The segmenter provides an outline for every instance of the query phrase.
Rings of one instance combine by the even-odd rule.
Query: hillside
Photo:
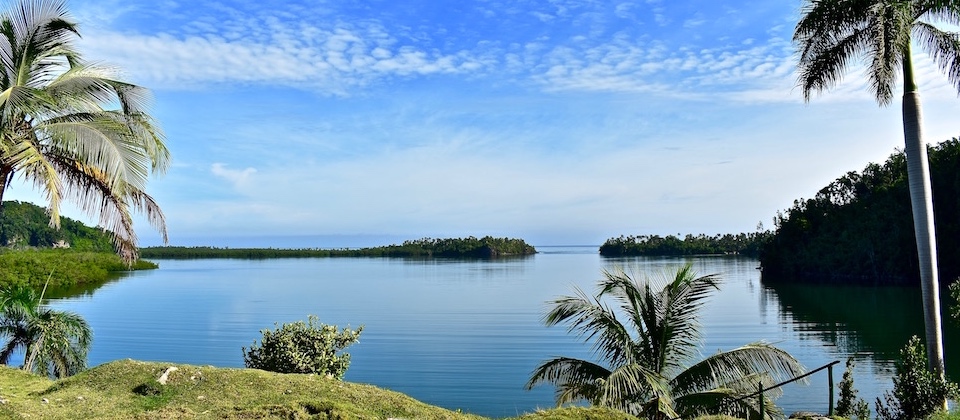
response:
[[[45,209],[31,203],[15,201],[5,201],[0,208],[0,246],[15,248],[35,247],[40,248],[65,247],[81,251],[114,252],[111,235],[101,229],[89,227],[78,221],[65,217],[60,217],[60,229],[56,229],[50,226],[50,218]]]

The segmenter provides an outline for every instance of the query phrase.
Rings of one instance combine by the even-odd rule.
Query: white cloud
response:
[[[213,163],[210,168],[210,172],[217,177],[228,181],[233,184],[234,188],[241,188],[249,186],[252,177],[257,173],[257,169],[250,167],[240,170],[228,169],[226,164],[220,163]]]

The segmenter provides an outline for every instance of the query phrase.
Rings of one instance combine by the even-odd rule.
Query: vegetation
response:
[[[0,286],[28,285],[38,289],[48,283],[51,288],[62,289],[88,284],[101,283],[117,277],[130,270],[154,269],[158,266],[150,261],[139,260],[130,267],[115,254],[99,252],[84,252],[62,249],[31,249],[19,251],[0,251]]]
[[[836,414],[841,417],[860,420],[870,420],[870,415],[869,404],[863,399],[857,396],[858,391],[854,388],[853,370],[854,364],[853,357],[849,357],[846,363],[846,368],[839,386],[839,399],[836,406]]]
[[[348,257],[394,257],[427,258],[437,257],[450,258],[493,258],[536,254],[535,248],[520,239],[504,238],[495,238],[488,236],[479,239],[474,237],[451,239],[437,239],[427,238],[406,241],[401,245],[394,245],[357,249],[277,249],[194,247],[149,247],[141,249],[141,255],[146,258],[169,259],[233,258],[244,259],[287,258]]]
[[[942,409],[943,401],[949,398],[959,398],[960,394],[957,385],[945,380],[942,376],[928,370],[928,364],[924,347],[919,338],[913,336],[901,351],[900,359],[896,362],[896,375],[893,380],[894,388],[892,393],[885,393],[885,403],[877,397],[875,406],[878,420],[917,419],[925,418]]]
[[[249,349],[243,348],[244,363],[246,367],[281,373],[297,373],[325,375],[340,380],[350,365],[350,355],[342,352],[343,349],[357,342],[364,326],[354,330],[347,328],[338,331],[337,327],[333,325],[319,324],[316,316],[310,315],[307,323],[300,321],[279,326],[277,330],[261,329],[262,337],[260,345],[254,342]]]
[[[734,235],[730,234],[710,236],[702,234],[696,236],[688,234],[682,239],[676,236],[670,235],[663,237],[656,235],[624,236],[609,239],[599,248],[600,255],[609,257],[632,256],[678,256],[701,255],[740,255],[758,257],[764,242],[770,238],[772,233],[768,231],[758,231],[758,232]]]
[[[121,360],[98,366],[66,379],[56,381],[0,366],[0,390],[5,403],[0,404],[0,417],[12,419],[134,419],[190,419],[194,418],[239,419],[282,419],[305,418],[336,419],[421,419],[480,420],[484,418],[425,404],[402,394],[368,385],[358,384],[329,379],[321,375],[281,374],[251,369],[229,369],[204,366],[177,365]],[[621,413],[602,409],[566,408],[540,411],[515,418],[527,420],[623,420],[631,418]],[[171,366],[178,368],[169,374],[165,385],[158,384],[157,378]]]
[[[823,188],[811,199],[795,201],[792,207],[775,217],[775,231],[771,239],[766,243],[760,256],[764,282],[820,281],[824,282],[901,285],[917,285],[919,281],[919,264],[915,249],[915,241],[910,213],[906,157],[899,152],[892,155],[882,164],[871,163],[860,172],[849,172]],[[934,191],[937,195],[936,224],[939,239],[940,273],[945,278],[954,279],[960,276],[960,220],[955,217],[960,211],[960,139],[955,138],[929,148],[930,165]]]
[[[560,357],[544,362],[533,373],[527,385],[528,389],[543,383],[555,384],[558,405],[584,400],[594,405],[613,408],[648,418],[658,418],[723,413],[745,418],[758,415],[758,400],[750,396],[759,382],[767,386],[803,373],[803,367],[786,352],[764,343],[752,343],[736,349],[718,353],[691,365],[701,338],[697,317],[704,301],[718,286],[719,280],[713,275],[698,277],[687,264],[678,270],[671,280],[665,277],[658,282],[638,282],[622,272],[605,272],[596,295],[588,295],[578,290],[576,296],[562,297],[552,302],[553,307],[544,318],[547,325],[568,324],[568,330],[593,343],[595,353],[603,364],[572,358]],[[779,409],[770,401],[777,396],[770,394],[764,409],[768,415],[779,414]]]
[[[796,26],[793,38],[799,49],[798,77],[806,102],[813,93],[831,88],[858,59],[863,59],[871,92],[881,106],[890,105],[899,74],[902,70],[903,98],[902,109],[906,164],[909,181],[910,200],[925,318],[925,332],[930,369],[942,378],[944,374],[942,326],[939,297],[938,260],[930,170],[928,166],[927,145],[923,137],[921,104],[913,67],[911,47],[915,42],[928,54],[956,89],[960,90],[960,33],[942,29],[936,25],[945,25],[952,30],[960,19],[960,4],[954,1],[905,0],[897,1],[876,0],[858,1],[835,0],[804,0],[800,20]],[[943,400],[941,406],[946,409],[947,401]]]
[[[6,342],[0,350],[0,363],[8,364],[14,352],[21,350],[24,355],[23,370],[37,373],[45,376],[51,374],[61,378],[75,374],[85,369],[88,350],[92,340],[92,330],[83,318],[73,312],[54,310],[42,304],[42,296],[33,289],[25,286],[17,286],[0,289],[0,336],[5,337]]]
[[[66,217],[61,217],[59,229],[51,226],[49,222],[49,216],[45,209],[31,203],[15,201],[8,201],[3,203],[0,215],[0,245],[15,249],[34,248],[47,248],[58,247],[81,251],[108,252],[113,252],[111,235],[103,230],[86,226],[80,222]]]
[[[168,167],[169,154],[159,129],[147,111],[149,93],[146,89],[117,79],[109,67],[85,62],[74,42],[79,36],[77,25],[70,19],[64,0],[20,0],[0,16],[0,150],[0,200],[16,174],[34,184],[48,199],[50,221],[53,226],[59,226],[61,200],[71,197],[80,208],[95,217],[112,233],[116,250],[128,261],[136,260],[136,238],[131,211],[143,212],[151,224],[166,236],[165,221],[159,207],[144,190],[150,174],[162,172]]]

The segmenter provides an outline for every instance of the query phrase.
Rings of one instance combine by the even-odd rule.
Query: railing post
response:
[[[828,402],[828,416],[833,416],[834,412],[834,382],[833,375],[832,364],[828,366],[829,395]]]
[[[760,420],[764,420],[765,416],[765,405],[763,391],[763,386],[762,382],[758,382],[759,404],[759,410]]]

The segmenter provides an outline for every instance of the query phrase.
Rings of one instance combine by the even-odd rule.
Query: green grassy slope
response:
[[[262,419],[484,419],[478,416],[452,411],[422,403],[403,394],[367,385],[338,381],[315,375],[280,374],[250,369],[236,369],[122,360],[101,365],[67,379],[55,381],[39,377],[8,367],[0,367],[0,418],[20,419]],[[536,412],[517,418],[522,420],[579,419],[606,420],[633,418],[623,414],[600,409],[564,408]],[[169,373],[167,385],[160,385],[156,380],[172,365],[178,369]]]

